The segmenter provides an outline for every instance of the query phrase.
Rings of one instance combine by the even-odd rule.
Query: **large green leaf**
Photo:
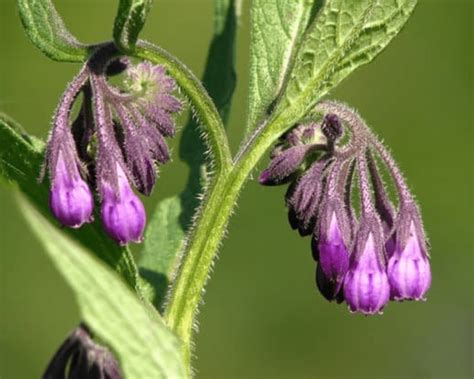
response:
[[[183,247],[185,236],[192,224],[192,218],[199,205],[199,195],[202,191],[205,183],[205,146],[200,136],[198,120],[191,118],[184,129],[180,149],[180,158],[188,165],[190,170],[187,185],[181,194],[165,199],[159,203],[148,225],[145,236],[144,247],[141,253],[139,265],[141,274],[153,287],[153,303],[158,307],[162,307],[166,291],[179,261],[179,257]],[[215,33],[209,51],[205,71],[203,77],[203,84],[215,102],[221,116],[225,122],[228,116],[232,95],[235,88],[236,78],[234,66],[235,39],[237,20],[236,2],[232,0],[215,0]]]
[[[323,96],[358,67],[371,61],[381,52],[403,27],[416,6],[417,0],[328,0],[324,5],[322,10],[309,28],[297,56],[295,66],[277,107],[277,112],[294,112],[296,118],[304,114]]]
[[[34,44],[50,58],[58,61],[81,62],[85,61],[88,56],[88,50],[87,46],[81,43],[68,31],[53,4],[50,0],[18,0],[18,6],[21,20],[27,35]]]
[[[145,23],[148,14],[152,6],[153,0],[120,0],[119,2],[118,11],[115,20],[113,33],[116,44],[125,51],[133,51],[139,35]]]
[[[157,316],[151,318],[146,309],[116,274],[75,241],[54,227],[31,206],[24,198],[20,198],[21,209],[28,222],[57,268],[71,287],[76,296],[83,320],[93,331],[95,335],[107,344],[119,359],[124,376],[129,379],[157,378],[166,378],[177,379],[185,377],[185,370],[180,356],[178,339]]]
[[[315,3],[322,1],[303,0],[253,0],[251,4],[251,33],[248,111],[247,128],[255,127],[261,120],[268,108],[281,90],[287,74],[293,62],[294,55],[300,43],[311,16]]]
[[[50,218],[50,213],[48,207],[48,201],[49,185],[47,180],[39,184],[38,179],[43,161],[44,143],[36,138],[28,136],[18,124],[4,114],[0,113],[0,179],[15,184],[46,217]],[[70,235],[120,273],[131,286],[138,290],[139,286],[137,270],[133,258],[128,250],[120,247],[106,236],[98,220],[91,224],[85,225],[79,229],[64,229]]]

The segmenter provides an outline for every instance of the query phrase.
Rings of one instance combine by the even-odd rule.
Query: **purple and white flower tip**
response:
[[[322,226],[319,233],[319,242],[318,246],[319,254],[319,265],[328,281],[334,283],[333,288],[334,290],[333,297],[339,292],[345,276],[349,267],[349,253],[345,243],[341,229],[341,226],[337,216],[336,211],[332,211],[326,216],[329,220],[328,224],[324,219],[321,223]]]
[[[384,306],[389,300],[390,288],[384,264],[380,258],[380,250],[382,245],[376,242],[373,232],[369,232],[364,244],[361,252],[354,251],[349,270],[345,278],[344,285],[344,296],[351,312],[359,312],[368,315],[380,313]]]
[[[81,177],[78,168],[73,164],[69,168],[60,152],[56,164],[52,171],[52,185],[50,193],[49,202],[50,208],[54,216],[62,225],[74,228],[79,228],[85,223],[90,223],[93,219],[92,215],[94,203],[93,196],[89,187],[85,181]]]
[[[117,191],[107,182],[101,184],[102,199],[101,210],[101,217],[105,230],[109,236],[121,245],[125,245],[130,242],[141,242],[146,221],[146,215],[144,207],[138,196],[134,193],[122,168],[117,164],[117,183],[118,189]]]
[[[427,254],[423,236],[419,232],[419,228],[417,228],[414,219],[409,224],[409,235],[405,239],[405,244],[398,243],[395,249],[395,253],[390,258],[388,264],[388,276],[391,289],[391,298],[397,301],[408,300],[424,300],[427,292],[431,284],[431,273],[429,260]]]

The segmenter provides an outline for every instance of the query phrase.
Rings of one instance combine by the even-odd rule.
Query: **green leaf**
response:
[[[120,0],[114,26],[113,34],[116,44],[123,50],[127,52],[133,51],[139,35],[145,23],[148,14],[152,6],[153,0]]]
[[[410,16],[416,5],[417,0],[356,0],[352,1],[336,0],[327,0],[321,12],[308,30],[298,54],[295,66],[276,111],[295,113],[295,118],[300,117],[309,111],[317,101],[357,68],[373,60],[401,30]]]
[[[250,65],[248,113],[247,128],[255,127],[261,121],[269,107],[280,91],[294,59],[294,55],[297,50],[312,14],[315,1],[309,0],[253,0],[251,6],[251,24]]]
[[[0,113],[0,178],[4,181],[15,184],[41,212],[46,218],[51,218],[48,204],[49,184],[47,180],[42,183],[37,182],[43,162],[44,143],[36,138],[28,136],[21,126],[6,115]],[[120,247],[105,235],[99,221],[85,225],[79,229],[65,229],[66,232],[94,253],[122,275],[132,288],[139,290],[138,273],[133,258],[128,249]],[[96,213],[96,221],[100,217]]]
[[[79,42],[66,28],[63,21],[50,0],[18,0],[18,6],[21,19],[24,28],[31,41],[46,55],[53,60],[73,62],[82,62],[86,60],[89,54],[89,50],[87,46]]]
[[[205,155],[206,147],[200,136],[199,124],[196,119],[191,118],[184,129],[180,147],[180,158],[188,165],[190,170],[187,185],[181,194],[165,199],[159,203],[146,230],[144,245],[139,261],[140,273],[154,287],[153,302],[157,308],[163,308],[165,293],[177,267],[186,236],[192,224],[193,216],[199,206],[199,196],[202,192],[206,180]],[[235,51],[235,39],[238,11],[233,0],[215,0],[215,33],[208,54],[206,66],[203,78],[203,83],[213,100],[224,122],[227,120],[232,97],[236,83],[236,77],[234,65]]]
[[[99,339],[107,344],[116,355],[120,362],[124,377],[131,379],[156,378],[185,378],[185,372],[179,350],[179,342],[175,335],[170,331],[159,317],[150,318],[146,309],[114,272],[100,262],[87,250],[53,226],[43,217],[23,198],[19,198],[22,211],[26,219],[55,265],[75,293],[82,317],[85,322]]]

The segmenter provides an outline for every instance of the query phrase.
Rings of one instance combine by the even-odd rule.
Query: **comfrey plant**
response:
[[[390,300],[425,300],[431,281],[428,248],[418,205],[391,153],[368,127],[359,114],[346,105],[322,99],[327,93],[359,66],[371,61],[403,27],[415,7],[416,0],[400,2],[391,0],[251,1],[251,34],[248,97],[247,135],[235,157],[231,153],[225,129],[235,84],[234,45],[241,4],[236,0],[215,0],[215,28],[202,83],[178,59],[156,45],[137,39],[151,7],[151,0],[120,0],[111,41],[93,45],[82,44],[68,31],[50,0],[18,0],[21,19],[29,39],[49,57],[57,61],[82,63],[82,68],[67,86],[54,114],[50,135],[46,143],[29,135],[5,114],[0,116],[0,138],[5,142],[0,153],[1,176],[17,185],[24,196],[19,199],[21,208],[45,249],[76,295],[83,322],[67,337],[45,370],[43,378],[187,378],[192,376],[192,341],[197,312],[209,274],[240,191],[262,157],[273,146],[270,165],[259,176],[261,185],[289,185],[285,198],[290,226],[304,236],[310,236],[313,258],[317,262],[316,284],[325,299],[346,302],[350,311],[369,315],[380,313]],[[193,115],[183,129],[178,156],[189,166],[189,181],[181,194],[162,200],[148,218],[140,194],[150,196],[157,180],[159,167],[173,158],[164,139],[176,135],[175,116],[187,107]],[[128,244],[144,242],[137,257],[132,255]],[[395,189],[394,197],[382,177]]]

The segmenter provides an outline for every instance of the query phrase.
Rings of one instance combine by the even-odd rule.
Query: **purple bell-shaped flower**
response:
[[[79,228],[85,223],[91,222],[93,219],[92,215],[94,203],[93,196],[89,187],[85,181],[81,177],[78,169],[73,163],[69,168],[60,152],[55,167],[53,170],[53,181],[50,193],[49,204],[54,217],[63,225],[73,228]]]
[[[403,204],[401,207],[399,226],[397,230],[398,238],[394,254],[390,258],[388,262],[388,276],[391,288],[391,298],[395,300],[420,300],[425,299],[425,296],[431,284],[431,272],[423,230],[416,205],[413,203],[407,205]]]
[[[349,271],[346,276],[344,283],[344,296],[351,312],[360,312],[367,315],[379,313],[390,298],[390,288],[387,275],[384,264],[380,258],[382,245],[380,242],[381,238],[374,237],[373,232],[370,232],[362,245],[362,251],[354,251]]]
[[[102,204],[101,205],[101,217],[105,230],[109,236],[121,245],[124,245],[130,242],[141,242],[146,221],[146,215],[144,207],[141,201],[133,191],[123,170],[118,164],[116,169],[117,191],[107,182],[101,183]]]
[[[336,206],[328,205],[322,215],[321,220],[321,225],[319,233],[319,241],[318,245],[319,257],[319,265],[327,280],[332,283],[333,293],[332,298],[338,293],[342,285],[344,278],[349,267],[349,252],[347,246],[346,238],[344,238],[344,231],[347,235],[347,227],[341,223],[341,217],[344,211],[341,205],[338,212],[336,208],[339,202],[335,200],[328,202],[336,204]]]

